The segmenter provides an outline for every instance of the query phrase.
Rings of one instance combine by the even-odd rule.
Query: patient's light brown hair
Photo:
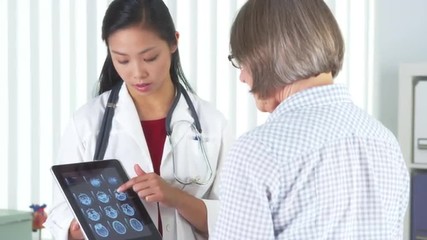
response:
[[[331,72],[334,78],[338,73],[342,66],[344,51],[344,42],[338,25],[331,11],[323,0],[248,0],[240,10],[231,28],[230,45],[233,57],[242,64],[251,72],[253,79],[252,93],[256,93],[261,98],[265,98],[295,81],[315,76],[321,73]]]

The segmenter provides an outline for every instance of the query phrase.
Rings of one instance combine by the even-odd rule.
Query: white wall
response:
[[[399,65],[402,63],[427,62],[427,0],[377,0],[375,4],[375,54],[374,81],[373,112],[380,121],[397,135],[398,117],[398,99]],[[406,218],[404,240],[409,239],[409,230],[408,219],[409,221],[409,207]],[[404,143],[401,147],[408,146]]]
[[[398,71],[400,63],[419,62],[427,62],[427,0],[377,0],[375,7],[375,60],[374,77],[375,81],[373,101],[374,105],[373,114],[397,135],[398,86]]]

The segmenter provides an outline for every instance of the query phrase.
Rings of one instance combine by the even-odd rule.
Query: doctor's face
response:
[[[168,86],[172,86],[172,82],[170,74],[171,58],[172,53],[176,50],[176,46],[171,46],[165,41],[160,38],[155,32],[136,26],[130,27],[118,30],[109,36],[108,41],[109,50],[111,55],[113,64],[116,70],[127,86],[132,97],[148,95],[155,93],[162,93]]]

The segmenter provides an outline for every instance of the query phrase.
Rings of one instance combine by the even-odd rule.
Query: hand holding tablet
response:
[[[72,239],[84,239],[84,236],[80,226],[77,220],[75,219],[73,219],[70,225],[69,230],[69,237]]]
[[[90,240],[106,239],[125,240],[143,239],[152,240],[157,240],[162,239],[160,235],[141,201],[134,191],[130,189],[124,192],[118,192],[117,188],[129,179],[122,166],[118,160],[104,160],[98,161],[86,162],[53,166],[51,170],[78,222],[84,235]]]

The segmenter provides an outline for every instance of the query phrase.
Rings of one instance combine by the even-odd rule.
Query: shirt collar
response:
[[[279,104],[276,108],[270,115],[267,120],[267,122],[274,120],[276,118],[288,113],[308,108],[317,107],[325,105],[330,105],[335,103],[352,102],[351,97],[347,89],[344,85],[340,84],[332,84],[323,86],[309,88],[302,91],[296,93],[292,95]]]

